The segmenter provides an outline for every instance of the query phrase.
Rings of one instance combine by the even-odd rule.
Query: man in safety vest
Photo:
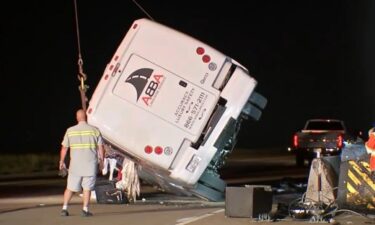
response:
[[[82,216],[90,216],[94,215],[88,210],[91,194],[91,192],[94,188],[96,180],[96,176],[98,171],[98,165],[103,165],[104,150],[102,137],[98,129],[86,123],[86,115],[84,110],[81,109],[76,112],[76,117],[78,124],[67,129],[62,144],[60,155],[59,169],[61,170],[66,168],[64,161],[69,148],[70,150],[70,159],[69,170],[66,189],[64,193],[64,201],[61,213],[61,216],[69,216],[68,209],[68,205],[74,192],[80,192],[83,188],[83,205]]]
[[[367,152],[370,154],[370,164],[371,176],[374,181],[375,177],[375,125],[374,123],[374,127],[370,129],[368,135],[369,135],[369,139],[368,140],[365,144]]]

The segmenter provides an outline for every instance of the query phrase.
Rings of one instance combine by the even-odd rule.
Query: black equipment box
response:
[[[128,203],[125,193],[121,190],[116,189],[115,185],[115,181],[103,180],[101,181],[97,181],[95,187],[95,191],[97,202],[97,203],[106,204],[119,204]]]
[[[271,186],[253,185],[245,185],[245,187],[226,187],[225,206],[225,215],[229,217],[239,217],[258,218],[262,214],[268,214],[272,211],[272,206],[273,196]]]

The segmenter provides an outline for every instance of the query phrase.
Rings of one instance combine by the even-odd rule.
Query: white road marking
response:
[[[216,214],[224,211],[224,209],[219,209],[221,210],[217,210],[211,213],[204,214],[200,216],[196,217],[192,217],[184,218],[178,220],[176,225],[184,225],[200,220],[210,216],[212,216]]]

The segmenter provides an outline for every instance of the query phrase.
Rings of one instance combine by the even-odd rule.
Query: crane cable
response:
[[[88,86],[84,84],[88,76],[84,73],[83,68],[83,61],[81,52],[80,37],[79,28],[78,17],[78,13],[77,4],[76,0],[74,0],[75,14],[76,33],[77,35],[78,55],[78,79],[80,82],[79,88],[81,100],[82,108],[85,112],[87,108],[87,101],[86,92],[88,88]]]
[[[78,80],[80,81],[80,85],[79,88],[81,100],[82,108],[85,112],[87,108],[87,104],[88,98],[87,100],[86,92],[89,87],[89,86],[84,83],[87,79],[87,75],[84,73],[83,68],[83,62],[81,50],[80,37],[79,26],[78,17],[78,13],[77,2],[78,1],[74,0],[75,13],[75,17],[76,31],[77,37],[78,57]],[[145,13],[151,20],[154,20],[148,12],[135,0],[133,0],[133,3],[135,3],[139,9]]]
[[[144,13],[148,16],[150,20],[155,21],[147,11],[135,0],[132,0],[135,5]]]

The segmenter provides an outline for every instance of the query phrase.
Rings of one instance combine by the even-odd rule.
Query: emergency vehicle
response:
[[[103,75],[90,100],[87,111],[88,123],[99,128],[105,140],[125,155],[141,165],[140,178],[157,185],[166,191],[179,192],[190,195],[194,195],[213,201],[222,200],[225,189],[225,182],[221,180],[217,171],[224,163],[227,154],[232,151],[242,118],[252,118],[257,121],[268,100],[254,91],[257,81],[249,73],[247,69],[231,58],[190,36],[148,19],[139,19],[133,23],[105,70]]]

